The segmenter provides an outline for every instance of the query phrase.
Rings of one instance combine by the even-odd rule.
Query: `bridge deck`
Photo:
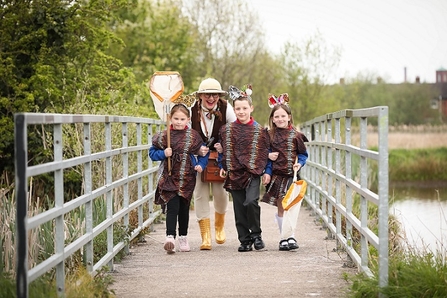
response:
[[[261,226],[266,247],[264,250],[241,253],[237,251],[238,243],[231,201],[226,218],[226,228],[227,240],[225,244],[217,245],[214,241],[214,231],[212,232],[213,242],[211,251],[201,251],[199,247],[201,243],[199,227],[195,219],[194,211],[191,211],[188,237],[192,252],[178,252],[169,256],[163,249],[163,243],[165,236],[165,223],[155,224],[155,231],[145,236],[147,242],[131,248],[131,254],[120,263],[115,263],[115,271],[111,274],[115,281],[112,287],[119,298],[132,297],[246,297],[343,297],[348,284],[343,278],[343,273],[354,274],[357,269],[344,267],[346,253],[339,253],[334,251],[336,244],[335,240],[325,240],[326,232],[318,225],[308,209],[302,207],[298,221],[296,237],[300,247],[297,251],[278,251],[279,232],[274,219],[275,207],[262,203]],[[214,221],[212,215],[212,231]]]

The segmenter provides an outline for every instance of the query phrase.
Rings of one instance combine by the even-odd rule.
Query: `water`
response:
[[[427,248],[434,252],[447,250],[447,187],[436,188],[408,187],[406,188],[395,188],[390,190],[390,206],[390,214],[394,214],[403,226],[409,245],[413,245],[418,248]]]

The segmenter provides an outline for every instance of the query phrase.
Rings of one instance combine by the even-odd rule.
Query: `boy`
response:
[[[236,226],[240,245],[237,251],[242,252],[251,251],[253,246],[257,250],[263,249],[265,246],[261,236],[260,217],[260,207],[258,203],[260,195],[260,185],[261,175],[266,185],[270,180],[270,175],[264,173],[267,168],[271,168],[271,162],[268,158],[269,150],[269,137],[267,131],[250,116],[254,109],[251,97],[251,85],[245,91],[241,91],[234,86],[230,86],[229,96],[233,101],[233,105],[237,120],[227,124],[220,129],[219,136],[220,143],[214,145],[219,153],[219,167],[221,168],[220,175],[225,178],[224,187],[232,195]]]

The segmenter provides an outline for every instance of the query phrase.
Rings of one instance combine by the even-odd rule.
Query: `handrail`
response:
[[[159,163],[150,161],[147,152],[150,146],[153,133],[161,130],[165,126],[161,120],[122,116],[20,113],[15,115],[15,152],[17,223],[17,297],[28,297],[28,287],[30,283],[55,267],[57,289],[59,294],[64,294],[65,274],[64,262],[75,253],[81,251],[84,257],[87,270],[93,274],[105,265],[113,270],[113,258],[123,249],[128,250],[128,243],[139,235],[142,230],[150,226],[162,211],[154,209],[155,181]],[[54,178],[53,193],[54,205],[31,217],[28,208],[30,198],[28,180],[43,174],[52,174]],[[53,160],[35,165],[29,165],[28,154],[29,127],[40,126],[47,136],[53,136]],[[55,249],[51,255],[37,264],[30,264],[28,257],[29,247],[34,243],[28,243],[28,236],[31,231],[38,232],[43,225],[49,225],[53,227]],[[68,201],[64,201],[64,191],[65,171],[76,168],[83,172],[83,187],[82,194]],[[75,212],[82,215],[82,230],[79,236],[71,242],[66,236],[66,219]],[[65,142],[74,130],[79,133],[82,144],[78,144],[81,148],[78,156],[67,156]],[[94,263],[93,244],[94,238],[106,232],[107,252]],[[94,203],[98,201],[104,202],[107,216],[99,222],[94,222]],[[129,232],[127,239],[121,239],[118,243],[114,243],[114,227],[117,223]],[[130,230],[129,219],[130,212],[136,212],[138,219],[137,225]],[[93,164],[103,166],[104,174],[94,169]],[[136,184],[136,191],[131,192],[128,186]],[[101,148],[95,151],[94,146]],[[131,139],[133,144],[129,145]]]
[[[329,239],[336,239],[338,248],[346,251],[349,259],[353,261],[359,269],[371,277],[372,273],[369,264],[369,245],[378,250],[379,260],[379,286],[384,288],[388,283],[388,140],[388,107],[384,106],[362,109],[348,109],[320,116],[315,118],[300,125],[300,129],[309,139],[307,146],[309,153],[309,158],[300,176],[308,182],[308,187],[305,199],[308,205],[323,222],[328,234]],[[378,139],[377,150],[367,149],[368,125],[368,120],[376,122],[378,127]],[[378,234],[374,233],[371,228],[368,216],[368,204],[375,204],[378,209]],[[360,234],[360,246],[354,246],[353,240],[353,234]],[[360,207],[359,215],[355,216],[353,208],[356,200]],[[371,163],[377,167],[376,176],[371,175]],[[355,145],[353,133],[356,128],[358,139]],[[372,181],[377,181],[377,190],[372,190]]]
[[[150,161],[147,154],[153,133],[160,131],[165,126],[161,120],[121,116],[19,113],[15,115],[15,187],[17,210],[17,297],[28,297],[28,284],[55,267],[56,283],[59,294],[64,292],[65,274],[64,261],[75,253],[82,250],[87,270],[93,274],[106,264],[113,270],[113,258],[122,250],[128,250],[128,241],[136,238],[142,230],[151,225],[161,211],[154,209],[153,200],[155,195],[156,179],[159,163]],[[300,176],[308,182],[305,202],[323,222],[328,234],[328,239],[337,239],[337,247],[344,250],[359,269],[371,276],[368,255],[370,244],[379,252],[379,286],[386,286],[388,282],[388,107],[381,106],[367,109],[348,109],[320,116],[300,125],[300,129],[308,138],[309,159]],[[29,180],[36,176],[52,172],[54,179],[54,205],[33,216],[29,215]],[[54,253],[39,264],[30,264],[28,257],[28,234],[49,222],[54,228]],[[28,128],[41,125],[46,134],[53,137],[53,160],[32,166],[28,158]],[[64,202],[64,171],[81,167],[83,174],[83,193],[68,201]],[[72,241],[66,241],[65,218],[74,212],[82,213],[84,222],[82,234]],[[114,225],[120,223],[128,230],[130,212],[136,212],[138,219],[137,226],[130,232],[128,240],[114,243]],[[81,152],[72,157],[65,154],[64,140],[68,139],[74,128],[82,137]],[[107,236],[107,252],[95,263],[93,257],[93,239],[104,232]],[[368,120],[377,121],[379,139],[376,150],[367,148]],[[378,234],[371,229],[367,212],[369,204],[378,205]],[[105,203],[106,219],[94,223],[94,203],[99,200]],[[361,241],[358,247],[353,244],[353,233],[360,234]],[[370,175],[371,164],[377,164],[377,178]],[[358,200],[361,211],[356,215],[353,208]],[[377,182],[377,190],[373,190],[370,181],[373,177]],[[130,192],[130,184],[136,184],[136,191]],[[99,167],[104,173],[96,173]],[[92,135],[99,139],[92,140]]]

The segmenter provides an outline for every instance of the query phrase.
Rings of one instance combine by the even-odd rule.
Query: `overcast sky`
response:
[[[302,42],[319,31],[328,45],[334,45],[342,48],[342,55],[339,67],[336,71],[336,77],[353,78],[360,72],[377,74],[390,83],[400,83],[404,81],[404,68],[406,67],[407,82],[413,82],[418,75],[422,82],[432,83],[436,81],[435,71],[441,68],[447,69],[447,0],[328,0],[247,0],[257,9],[263,24],[269,46],[273,49],[279,49],[287,41]]]

